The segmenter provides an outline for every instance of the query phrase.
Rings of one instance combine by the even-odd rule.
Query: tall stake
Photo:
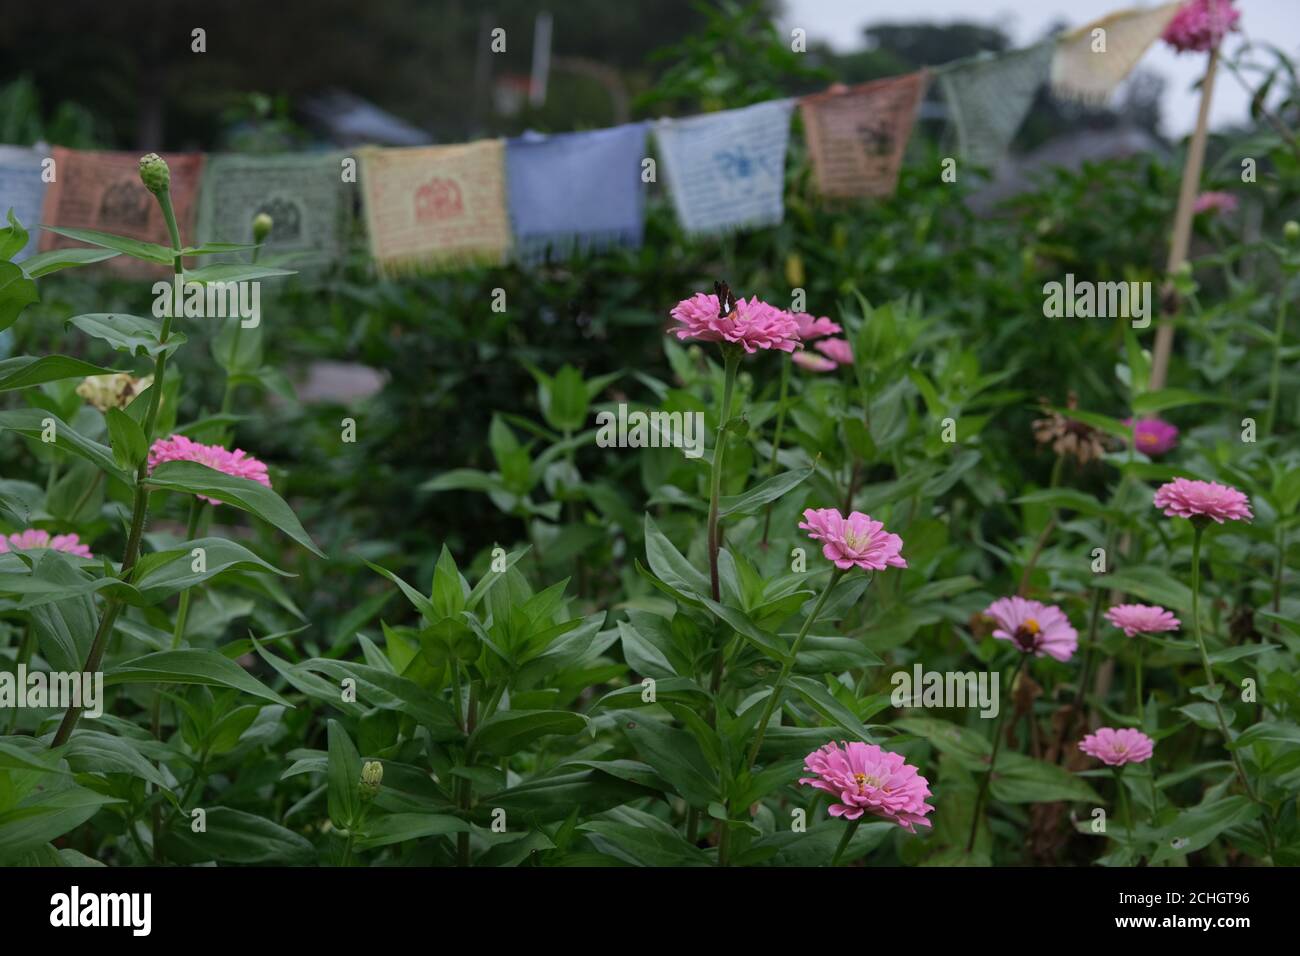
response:
[[[1156,333],[1152,369],[1149,381],[1149,391],[1158,391],[1164,387],[1172,348],[1174,329],[1173,320],[1180,307],[1171,296],[1173,276],[1186,260],[1192,227],[1193,209],[1201,178],[1208,127],[1209,114],[1219,55],[1217,47],[1210,53],[1203,82],[1197,122],[1189,144],[1183,172],[1166,270],[1162,302],[1173,303],[1162,316]]]

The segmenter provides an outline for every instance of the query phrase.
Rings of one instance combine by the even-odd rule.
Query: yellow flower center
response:
[[[1028,618],[1022,625],[1025,630],[1030,634],[1037,635],[1041,630],[1040,626],[1036,620],[1032,618]]]
[[[881,784],[881,780],[875,776],[862,773],[856,773],[852,775],[857,783],[860,794],[868,786],[875,788],[879,788]]]

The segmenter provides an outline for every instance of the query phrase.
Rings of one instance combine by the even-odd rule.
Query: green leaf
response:
[[[585,423],[588,407],[587,391],[581,375],[573,366],[565,364],[549,382],[539,383],[543,414],[549,424],[559,432],[579,431]]]
[[[873,742],[871,736],[859,718],[833,695],[825,686],[815,679],[799,676],[790,676],[789,683],[818,714],[855,739],[866,742]]]
[[[449,704],[435,694],[409,679],[379,668],[354,662],[312,658],[297,667],[294,671],[299,675],[321,672],[335,681],[330,688],[334,701],[339,698],[338,687],[342,679],[352,678],[356,683],[358,700],[366,705],[399,712],[409,716],[428,729],[431,737],[437,741],[453,740],[462,736]]]
[[[509,711],[498,711],[479,724],[469,739],[469,749],[479,752],[499,756],[509,756],[519,752],[534,740],[543,736],[556,735],[569,736],[583,732],[587,726],[587,719],[580,714],[564,711],[513,710]]]
[[[270,523],[317,556],[326,557],[315,545],[287,504],[272,490],[253,480],[228,475],[195,462],[176,461],[162,463],[153,471],[148,480],[149,484],[157,488],[207,496],[245,511]]]
[[[1002,753],[999,757],[990,785],[990,793],[994,799],[1009,803],[1072,801],[1100,802],[1099,796],[1084,780],[1058,765],[1036,760],[1018,753]]]
[[[172,265],[174,260],[174,252],[169,248],[156,244],[90,229],[41,225],[45,231],[100,247],[113,250],[144,261],[168,265]]]
[[[228,570],[248,571],[290,577],[295,576],[273,566],[242,545],[224,538],[207,537],[185,542],[180,548],[145,555],[137,564],[132,582],[148,603],[155,603],[175,593],[202,583]],[[204,549],[204,569],[199,571],[194,570],[194,549]]]
[[[109,249],[63,248],[34,254],[17,264],[28,277],[35,279],[67,268],[97,263],[116,257],[120,253]]]
[[[1109,509],[1092,495],[1072,489],[1064,488],[1045,488],[1035,490],[1013,499],[1013,503],[1043,505],[1053,508],[1065,509],[1091,516],[1102,516],[1109,513]]]
[[[1244,795],[1227,797],[1180,812],[1173,822],[1161,828],[1157,837],[1158,847],[1150,861],[1152,865],[1183,857],[1206,846],[1225,830],[1253,821],[1261,811],[1260,806]]]
[[[702,808],[720,798],[717,772],[704,754],[697,740],[689,733],[652,718],[644,719],[634,711],[621,711],[613,715],[636,750],[637,756],[648,764],[692,806]]]
[[[789,658],[789,646],[780,638],[761,629],[743,612],[738,609],[723,605],[702,596],[699,600],[716,616],[774,660],[784,663]]]
[[[1193,404],[1219,404],[1228,400],[1224,397],[1177,388],[1170,388],[1138,395],[1133,399],[1132,405],[1135,415],[1140,416],[1149,415],[1172,408]]]
[[[185,271],[184,278],[186,283],[205,283],[252,281],[275,277],[287,276],[296,274],[293,270],[289,270],[251,264],[229,263],[221,263]]]
[[[27,230],[15,216],[13,208],[9,206],[6,216],[8,225],[0,228],[0,260],[10,260],[28,244],[29,234]]]
[[[364,828],[365,836],[356,842],[357,849],[367,850],[403,842],[471,831],[470,823],[453,816],[424,813],[405,812],[388,814],[376,820],[367,822]]]
[[[105,671],[105,686],[134,683],[193,684],[234,688],[264,700],[291,707],[290,703],[260,682],[236,663],[213,651],[200,649],[183,649],[155,652],[117,665]]]
[[[677,832],[622,822],[605,820],[596,820],[583,823],[578,829],[599,836],[614,845],[619,856],[627,862],[638,866],[661,867],[686,866],[709,866],[709,858]]]
[[[55,446],[94,463],[102,470],[126,484],[134,484],[134,476],[118,467],[110,449],[84,436],[53,414],[41,408],[23,408],[0,413],[0,430],[12,430],[37,441],[42,441],[47,431],[46,422],[51,422]]]
[[[181,251],[185,257],[247,252],[257,248],[259,244],[255,243],[244,243],[220,241],[210,241],[195,247],[186,247]]]
[[[487,492],[504,491],[504,486],[499,475],[467,468],[449,470],[418,485],[419,490],[437,492],[464,490]]]
[[[168,783],[158,770],[140,751],[132,740],[95,730],[78,729],[63,748],[63,753],[73,772],[126,773],[147,781],[162,789],[169,789]]]
[[[116,462],[124,470],[134,470],[146,459],[148,452],[148,445],[142,428],[136,421],[120,409],[114,407],[108,409],[105,415],[108,426],[112,451]]]
[[[795,469],[766,479],[738,496],[722,496],[719,501],[719,515],[722,517],[753,514],[799,485],[812,475],[816,469],[812,466],[801,469]]]
[[[648,513],[645,517],[645,536],[647,560],[651,569],[665,584],[688,595],[707,596],[712,592],[709,578],[690,563],[661,532]]]
[[[8,391],[65,379],[110,374],[117,371],[63,355],[51,355],[38,358],[27,356],[16,357],[0,361],[0,391]]]
[[[75,316],[68,320],[67,324],[74,326],[86,334],[108,343],[113,349],[126,352],[134,356],[145,356],[156,359],[159,354],[169,355],[186,342],[185,334],[175,331],[171,332],[166,343],[160,342],[162,324],[152,319],[124,313],[88,313]]]
[[[40,301],[35,283],[25,275],[17,265],[6,261],[0,261],[0,332],[12,326],[27,305]]]
[[[345,728],[337,720],[331,719],[327,722],[328,745],[327,798],[329,816],[335,827],[344,830],[352,830],[359,818],[361,805],[359,787],[362,765],[360,756]]]
[[[466,592],[455,561],[448,548],[444,544],[434,571],[431,598],[434,611],[438,619],[457,616],[465,608]]]
[[[431,600],[406,582],[394,572],[365,560],[366,565],[372,570],[396,585],[411,604],[420,612],[423,617],[431,623],[437,622],[440,618]]]
[[[1146,566],[1137,566],[1113,571],[1104,575],[1090,575],[1089,586],[1131,594],[1144,601],[1159,605],[1171,610],[1185,610],[1190,614],[1191,600],[1191,591],[1189,587],[1171,577],[1164,570]]]
[[[288,866],[314,865],[317,861],[316,849],[303,836],[260,816],[222,806],[205,807],[205,831],[193,832],[188,813],[179,815],[177,824],[161,839],[162,854],[171,863],[193,864],[212,861],[234,864]]]

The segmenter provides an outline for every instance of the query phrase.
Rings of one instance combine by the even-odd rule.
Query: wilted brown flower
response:
[[[105,412],[110,408],[125,408],[141,392],[148,388],[153,382],[153,375],[137,379],[125,372],[86,377],[76,388],[76,393],[100,411]]]
[[[1036,440],[1041,444],[1051,444],[1053,452],[1061,458],[1074,456],[1080,466],[1101,457],[1106,449],[1103,433],[1094,427],[1051,409],[1048,400],[1044,398],[1039,400],[1047,417],[1036,420],[1033,425]],[[1070,392],[1067,401],[1067,408],[1072,409],[1077,407],[1078,401],[1076,393]]]

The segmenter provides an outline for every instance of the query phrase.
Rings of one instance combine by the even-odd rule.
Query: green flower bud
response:
[[[383,764],[378,761],[366,761],[362,768],[360,779],[360,794],[363,800],[369,800],[377,796],[380,790],[383,776]]]
[[[1300,224],[1294,220],[1289,220],[1284,224],[1283,231],[1285,240],[1289,243],[1295,243],[1300,240]]]
[[[270,233],[273,227],[273,218],[268,214],[264,212],[257,214],[253,220],[253,238],[255,243],[262,243]]]
[[[169,190],[170,182],[170,172],[166,161],[156,153],[150,153],[141,157],[139,161],[139,169],[141,181],[150,192],[156,195]]]

